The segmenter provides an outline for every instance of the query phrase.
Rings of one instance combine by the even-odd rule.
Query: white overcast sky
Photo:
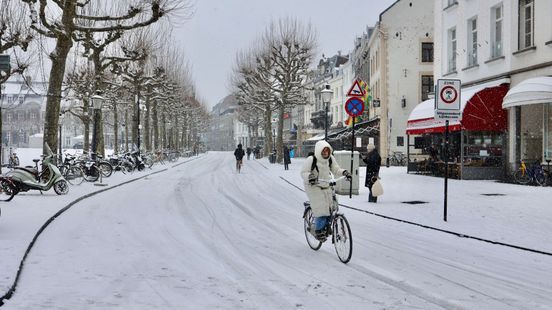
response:
[[[318,32],[318,58],[323,54],[330,56],[336,54],[338,50],[347,53],[352,50],[355,37],[361,36],[365,31],[367,26],[374,26],[379,18],[379,14],[397,0],[232,0],[196,0],[194,7],[195,12],[192,19],[180,25],[174,34],[192,67],[193,75],[200,98],[204,98],[208,106],[212,107],[228,94],[228,82],[237,51],[247,49],[271,21],[283,17],[295,17],[302,21],[305,25],[310,22]]]

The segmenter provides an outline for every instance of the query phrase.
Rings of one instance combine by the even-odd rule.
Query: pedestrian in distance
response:
[[[381,163],[381,158],[378,151],[375,147],[375,145],[371,143],[367,145],[367,155],[362,158],[366,166],[365,187],[368,187],[370,192],[369,194],[368,201],[373,203],[377,203],[377,197],[372,195],[372,187],[377,180],[378,180]]]
[[[285,145],[284,144],[283,150],[283,154],[284,168],[285,170],[289,170],[289,165],[291,162],[290,157],[290,153],[289,148]]]
[[[252,151],[251,147],[247,147],[246,151],[247,155],[247,160],[250,160],[250,156],[252,152]]]
[[[245,155],[245,153],[242,147],[242,144],[238,144],[238,145],[234,152],[234,155],[236,159],[236,170],[239,174],[241,171],[241,167],[243,163],[243,158]]]
[[[330,144],[323,140],[315,144],[314,154],[309,155],[305,161],[301,171],[301,176],[304,182],[305,191],[309,199],[314,218],[314,234],[317,238],[321,238],[326,234],[324,230],[328,221],[333,203],[332,191],[329,183],[323,181],[319,183],[319,180],[328,180],[332,178],[332,174],[337,177],[343,175],[350,181],[352,177],[348,171],[341,168],[332,154],[333,150]]]

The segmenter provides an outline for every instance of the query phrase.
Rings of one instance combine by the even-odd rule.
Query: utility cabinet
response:
[[[352,183],[352,194],[357,195],[359,194],[359,161],[360,155],[358,151],[354,151],[353,158],[353,168],[351,172],[351,168],[351,151],[341,150],[343,151],[334,151],[333,155],[340,167],[349,171],[350,171],[352,176],[352,181],[351,183],[345,179],[339,180],[335,188],[337,194],[342,195],[349,195],[350,185]],[[341,176],[335,176],[337,178]]]

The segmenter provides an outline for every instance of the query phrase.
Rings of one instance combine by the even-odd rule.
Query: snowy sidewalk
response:
[[[539,187],[500,183],[493,181],[449,180],[448,189],[448,222],[443,222],[443,213],[444,179],[430,176],[425,176],[406,173],[406,167],[381,167],[380,174],[385,194],[378,199],[378,204],[367,203],[368,189],[364,187],[365,167],[359,169],[360,194],[351,199],[347,196],[338,196],[341,204],[395,218],[494,241],[552,253],[552,187]],[[299,172],[305,158],[293,158],[290,170],[286,171],[281,164],[269,164],[265,158],[258,161],[275,174],[302,188],[303,184]],[[374,216],[356,211],[346,210],[347,216]],[[421,201],[428,202],[423,204],[406,204],[405,201]],[[246,161],[246,165],[254,163],[252,161]],[[291,184],[290,190],[296,190]]]

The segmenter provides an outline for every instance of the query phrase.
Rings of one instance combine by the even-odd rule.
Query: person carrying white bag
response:
[[[365,187],[368,187],[370,191],[368,201],[375,203],[377,202],[377,197],[383,195],[383,189],[380,182],[378,177],[381,164],[381,158],[374,144],[371,143],[367,145],[367,155],[363,157],[363,160],[366,164],[366,168]],[[377,183],[376,188],[374,188],[374,183]]]

